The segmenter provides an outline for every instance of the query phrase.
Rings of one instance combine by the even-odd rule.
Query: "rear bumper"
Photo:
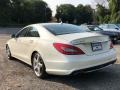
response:
[[[81,55],[72,56],[71,54],[69,57],[69,55],[64,58],[62,57],[57,58],[59,59],[53,60],[49,60],[46,65],[49,67],[46,68],[46,72],[50,74],[61,75],[69,75],[73,73],[73,72],[80,71],[91,71],[99,69],[114,63],[116,60],[116,53],[114,49],[112,49],[108,52],[96,55],[89,56],[85,55],[81,56]]]
[[[72,75],[75,75],[81,73],[91,72],[94,71],[105,68],[106,67],[113,64],[117,61],[117,59],[115,60],[110,62],[100,65],[92,67],[79,70],[72,72],[71,76]]]

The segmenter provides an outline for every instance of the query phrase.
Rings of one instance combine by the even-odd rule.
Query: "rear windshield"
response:
[[[120,24],[116,24],[119,28],[120,28]]]
[[[43,25],[46,29],[55,35],[59,35],[68,34],[77,33],[86,32],[84,30],[80,29],[80,27],[75,25],[69,24],[46,24],[48,25]]]
[[[88,32],[93,31],[101,31],[102,29],[95,25],[82,25],[79,27]]]

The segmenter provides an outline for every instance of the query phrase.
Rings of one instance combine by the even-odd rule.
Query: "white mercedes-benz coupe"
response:
[[[6,50],[8,58],[11,59],[14,57],[21,60],[26,63],[32,66],[35,74],[36,74],[36,76],[40,78],[44,78],[47,74],[62,75],[71,75],[76,74],[80,72],[89,72],[94,71],[115,63],[116,59],[116,52],[108,36],[101,35],[96,33],[90,33],[80,29],[78,26],[70,24],[58,23],[45,23],[41,24],[36,24],[30,25],[25,27],[17,33],[13,35],[11,39],[6,43]]]

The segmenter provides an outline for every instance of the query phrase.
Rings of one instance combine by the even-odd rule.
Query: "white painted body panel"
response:
[[[99,34],[84,32],[86,33],[69,34],[56,36],[47,31],[46,29],[39,25],[36,24],[31,26],[36,27],[39,32],[40,36],[41,37],[23,37],[10,39],[7,43],[10,48],[12,56],[17,58],[30,65],[31,65],[31,57],[33,52],[36,51],[40,54],[45,64],[46,68],[46,72],[50,74],[63,75],[68,75],[72,73],[74,71],[78,70],[95,66],[99,65],[112,61],[116,59],[116,51],[113,49],[109,49],[109,46],[110,42],[108,37],[104,36],[102,36]],[[97,52],[94,54],[87,54],[87,53],[92,53],[92,51],[90,52],[90,46],[85,52],[85,49],[88,47],[86,46],[85,48],[85,45],[81,45],[79,44],[78,46],[73,44],[72,41],[76,40],[77,39],[82,40],[84,43],[90,41],[91,42],[93,42],[89,40],[92,40],[98,42],[101,40],[101,42],[108,41],[105,47],[106,50],[106,48],[108,49],[104,52],[97,53]],[[83,55],[65,55],[59,52],[53,47],[53,43],[54,43],[56,42],[73,45],[78,47],[82,49],[86,54]],[[101,37],[102,37],[102,39],[98,38]],[[91,38],[93,39],[90,39]]]

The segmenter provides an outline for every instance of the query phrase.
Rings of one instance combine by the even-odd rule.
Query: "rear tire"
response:
[[[11,54],[11,53],[10,49],[8,45],[6,45],[6,48],[7,58],[10,60],[14,59],[13,58]]]
[[[117,44],[118,43],[117,40],[112,40],[113,45],[114,44]]]
[[[112,42],[113,44],[117,44],[118,42],[118,38],[114,37],[111,37]]]
[[[44,79],[47,75],[45,65],[42,58],[41,57],[39,53],[34,53],[32,59],[32,64],[33,70],[35,74],[38,78]]]

